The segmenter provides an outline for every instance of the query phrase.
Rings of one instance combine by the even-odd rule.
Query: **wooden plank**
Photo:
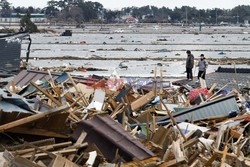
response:
[[[46,166],[42,161],[38,161],[37,164],[43,167],[47,167]]]
[[[177,167],[181,166],[185,164],[186,164],[188,163],[184,160],[180,162],[177,162],[175,158],[174,160],[171,160],[167,162],[165,162],[159,165],[158,167]]]
[[[226,144],[222,155],[222,157],[220,167],[222,167],[225,161],[227,152],[228,150],[227,146]]]
[[[234,138],[238,138],[238,139],[243,135],[237,131],[230,128],[230,136],[231,134]]]
[[[209,94],[211,94],[217,85],[218,84],[214,83],[209,90]]]
[[[148,110],[140,114],[136,119],[138,122],[142,123],[146,123],[146,122],[148,116],[149,122],[152,122],[153,120],[153,118],[151,114],[151,109]]]
[[[48,116],[54,114],[62,112],[68,109],[68,107],[67,106],[64,106],[51,110],[37,114],[32,115],[15,121],[13,122],[8,123],[0,126],[0,132],[3,132],[9,129],[23,125],[27,123],[33,122],[40,119]]]
[[[64,167],[65,162],[66,164],[66,159],[61,156],[58,155],[55,159],[53,165],[50,167]]]
[[[79,167],[79,166],[72,162],[66,159],[64,167]],[[58,167],[60,167],[59,165]]]
[[[60,102],[51,95],[45,90],[37,85],[35,82],[32,81],[30,82],[32,86],[33,86],[38,90],[41,92],[47,97],[51,100],[58,106],[62,106],[62,103]]]
[[[18,166],[19,167],[41,167],[41,166],[29,160],[22,157],[15,157],[12,162],[14,164]]]
[[[181,151],[180,140],[176,140],[178,141],[173,141],[172,144],[172,149],[175,156],[175,158],[177,162],[181,162],[185,160],[184,153]]]
[[[113,96],[109,96],[108,101],[108,102],[110,105],[113,111],[117,108],[118,104],[116,102],[112,97]]]
[[[54,138],[50,138],[50,139],[41,140],[32,142],[28,142],[31,144],[39,147],[47,145],[51,145],[55,144],[55,140]],[[22,144],[14,146],[8,146],[4,148],[7,149],[9,151],[13,151],[27,148],[26,144]],[[2,152],[5,150],[0,150]]]
[[[219,149],[222,138],[224,135],[224,133],[226,129],[225,125],[226,126],[227,125],[222,124],[219,129],[217,137],[216,136],[215,147],[217,149]]]
[[[197,151],[193,153],[189,158],[188,156],[188,165],[191,166],[193,165],[191,164],[194,164],[197,159],[198,161],[198,157],[200,153],[200,152],[198,149]]]
[[[139,108],[145,105],[151,101],[155,96],[154,97],[154,92],[152,91],[143,96],[131,103],[131,109],[134,111],[138,110]]]
[[[16,93],[16,89],[14,80],[11,81],[12,91],[14,93]]]
[[[236,159],[238,158],[237,155],[230,153],[226,153],[226,158],[231,159],[237,160]],[[216,149],[214,151],[216,155],[221,157],[223,154],[223,152]]]
[[[60,154],[64,156],[66,155],[75,154],[77,153],[77,149],[70,149],[66,150],[63,150],[51,152],[53,154]],[[44,158],[46,158],[50,156],[46,153],[37,153],[39,154],[35,154],[35,157],[39,159]],[[32,157],[32,155],[25,155],[21,157],[26,158],[27,158],[27,159]]]
[[[199,162],[199,160],[197,159],[188,167],[194,167],[198,166]]]
[[[69,73],[67,73],[69,79],[73,85],[76,91],[78,96],[82,98],[81,99],[84,105],[86,106],[90,105],[89,104],[85,97],[80,95],[82,95],[82,91],[81,93],[77,86],[75,82]]]
[[[40,148],[47,151],[52,150],[58,149],[59,148],[63,148],[69,146],[73,145],[72,144],[72,142],[65,142],[61,143],[50,145],[39,147]],[[29,148],[27,149],[17,150],[12,153],[19,154],[27,154],[27,153],[35,151],[35,148]]]
[[[140,160],[135,160],[131,162],[125,163],[123,163],[122,162],[121,167],[136,167],[141,165],[142,166],[150,166],[151,163],[153,165],[151,166],[156,166],[156,161],[157,163],[158,159],[157,157],[152,157],[144,160],[138,161]]]
[[[180,128],[177,123],[175,119],[168,108],[162,100],[161,98],[161,102],[166,110],[169,117],[170,117],[172,124],[176,126],[179,132],[185,141],[187,140],[185,136]]]
[[[193,138],[189,140],[184,143],[183,146],[185,148],[189,147],[195,144],[199,141],[197,138]]]
[[[215,160],[218,156],[216,156],[218,155],[214,153],[212,156],[205,165],[205,167],[211,167],[211,165]]]
[[[52,131],[49,131],[45,129],[32,128],[20,127],[16,127],[6,130],[6,132],[10,132],[14,133],[25,134],[34,135],[41,136],[52,137],[61,138],[65,138],[65,139],[70,137],[70,135],[57,133]]]
[[[117,106],[117,107],[111,114],[111,118],[114,119],[118,113],[119,114],[122,110],[123,112],[123,105],[125,104],[121,103]]]
[[[157,130],[155,134],[153,136],[151,140],[154,143],[158,145],[162,148],[164,148],[164,144],[165,145],[167,144],[166,140],[170,141],[171,142],[169,138],[168,138],[170,135],[172,131],[172,129],[171,128],[167,128],[162,126],[160,126]]]
[[[83,129],[80,136],[81,137],[79,137],[74,145],[74,146],[82,144],[85,139],[87,135],[87,134]],[[69,156],[68,159],[72,161],[74,159],[75,155],[73,155],[73,154]]]

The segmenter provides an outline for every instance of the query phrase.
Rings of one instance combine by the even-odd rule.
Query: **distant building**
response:
[[[126,23],[138,23],[139,22],[138,19],[137,19],[133,17],[130,17],[126,19]]]
[[[13,13],[8,17],[0,17],[0,23],[19,23],[22,17],[26,15],[27,14]],[[32,13],[31,16],[31,21],[35,23],[46,23],[47,21],[47,19],[44,14]]]

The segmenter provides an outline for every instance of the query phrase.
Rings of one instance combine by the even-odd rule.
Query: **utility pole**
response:
[[[216,25],[218,24],[218,20],[217,11],[217,7],[216,9]]]
[[[199,30],[200,32],[202,28],[201,21],[201,10],[199,10]]]
[[[188,23],[188,17],[187,6],[186,7],[186,26]]]
[[[236,17],[237,19],[237,26],[239,23],[239,17],[238,12]]]

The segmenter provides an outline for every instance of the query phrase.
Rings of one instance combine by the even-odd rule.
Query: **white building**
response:
[[[21,18],[27,14],[12,13],[10,17],[0,17],[0,23],[20,23]],[[44,14],[31,14],[31,21],[35,23],[46,23],[47,21],[47,19]]]

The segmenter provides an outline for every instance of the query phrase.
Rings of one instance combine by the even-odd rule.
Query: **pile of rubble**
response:
[[[138,80],[124,82],[115,73],[109,78],[94,76],[90,78],[73,77],[68,73],[57,74],[23,71],[18,75],[4,88],[0,90],[1,97],[0,106],[1,110],[0,114],[1,150],[1,166],[36,167],[50,166],[54,167],[95,166],[160,166],[164,167],[177,166],[250,166],[250,143],[249,136],[250,132],[249,97],[249,91],[243,94],[235,89],[229,91],[218,87],[214,83],[209,89],[204,86],[195,89],[187,85],[177,86],[165,86],[162,77],[157,77],[155,69],[155,76],[150,83],[138,84]]]

